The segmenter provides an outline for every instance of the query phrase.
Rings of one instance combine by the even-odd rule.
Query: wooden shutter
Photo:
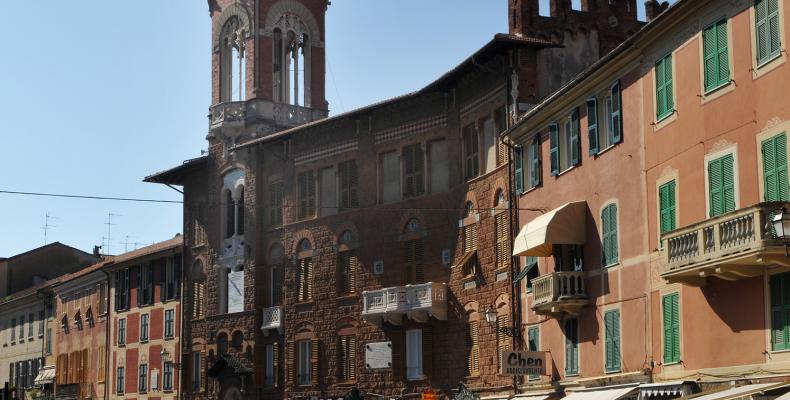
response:
[[[601,217],[602,227],[602,242],[603,254],[602,258],[605,265],[609,265],[617,261],[618,257],[617,228],[617,209],[616,205],[612,204],[603,209]]]
[[[359,264],[357,256],[354,252],[350,252],[349,257],[348,280],[348,289],[349,293],[355,293],[356,291],[357,282],[358,264]]]
[[[611,98],[611,119],[613,139],[613,144],[622,142],[622,130],[623,126],[622,113],[622,99],[620,82],[616,81],[612,86],[610,90]]]
[[[764,201],[785,201],[790,200],[787,165],[787,142],[786,133],[781,134],[762,142],[763,169],[764,175]]]
[[[114,298],[115,305],[114,307],[116,311],[121,310],[121,302],[120,298],[121,294],[121,271],[116,271],[114,274],[115,285]]]
[[[514,181],[515,189],[516,193],[522,193],[524,189],[523,159],[524,155],[523,147],[520,145],[516,145],[514,148]]]
[[[786,350],[790,349],[790,273],[782,273],[784,274],[775,275],[770,278],[771,316],[771,332],[772,350]]]
[[[553,123],[549,125],[550,152],[550,157],[551,173],[554,177],[559,174],[559,127],[557,123]]]
[[[716,23],[703,30],[703,57],[704,87],[707,92],[708,91],[718,86],[718,81],[717,77],[718,71],[718,62],[716,33]]]
[[[570,122],[570,135],[571,157],[571,165],[578,165],[581,160],[580,154],[581,154],[580,128],[579,113],[578,108],[571,113]]]
[[[403,149],[403,153],[402,153],[404,168],[404,197],[410,196],[415,194],[416,190],[416,185],[414,173],[415,173],[415,168],[414,161],[415,157],[414,150],[414,146],[408,146]]]
[[[674,111],[673,87],[672,68],[672,55],[669,54],[658,62],[655,69],[656,91],[656,104],[657,118],[660,119]]]
[[[530,165],[531,170],[530,172],[531,182],[530,186],[535,187],[541,184],[542,178],[541,164],[541,160],[540,135],[536,134],[532,141],[530,150],[531,154]]]
[[[507,266],[510,258],[509,243],[509,228],[508,219],[509,213],[506,211],[498,213],[495,218],[496,240],[496,264],[498,268]]]
[[[479,321],[470,321],[467,327],[467,347],[469,348],[467,370],[467,374],[470,376],[474,376],[479,375],[480,370],[479,369]]]
[[[673,180],[659,187],[660,227],[661,234],[674,230],[676,226],[675,209],[676,211],[675,198],[675,181]]]
[[[605,367],[607,372],[615,372],[620,370],[620,320],[619,310],[613,310],[605,313],[604,317],[605,337]]]
[[[757,43],[757,59],[758,63],[763,63],[768,61],[781,52],[781,36],[779,18],[778,0],[755,0],[755,27]]]
[[[502,332],[508,331],[511,329],[510,322],[510,315],[499,315],[496,320],[497,326],[497,361],[501,356],[502,352],[511,349],[511,345],[509,337]]]
[[[589,145],[589,155],[594,155],[598,153],[599,147],[599,140],[598,113],[597,98],[591,98],[586,101],[587,107],[587,121]]]
[[[80,383],[87,383],[91,380],[88,379],[89,363],[90,359],[89,358],[89,349],[82,349],[81,360],[82,363],[81,368]]]
[[[319,375],[320,371],[320,342],[316,339],[312,339],[310,342],[311,349],[310,353],[311,357],[310,373],[311,377],[311,384],[317,387],[320,383],[320,379]]]
[[[295,359],[296,345],[296,341],[292,341],[286,345],[285,358],[286,382],[286,386],[292,386],[295,384],[294,379],[297,373],[298,366],[294,359]]]
[[[272,365],[273,372],[272,370],[273,383],[274,387],[279,387],[280,358],[279,344],[278,340],[272,343],[273,362]]]
[[[416,283],[423,283],[425,278],[424,274],[423,259],[423,244],[421,239],[417,239],[405,242],[404,246],[405,250],[406,266],[406,282],[411,284]]]
[[[666,295],[662,298],[664,331],[664,363],[674,363],[680,361],[679,326],[678,303],[678,293]]]
[[[735,207],[734,167],[734,158],[731,153],[718,159],[711,161],[708,166],[709,180],[710,216],[713,217],[727,212],[734,211]]]
[[[425,326],[422,330],[422,353],[423,373],[429,380],[433,374],[433,355],[434,351],[433,346],[433,326]]]
[[[467,253],[477,250],[478,237],[477,232],[477,227],[475,223],[471,224],[463,228],[464,238],[464,252]]]
[[[390,337],[392,344],[392,368],[394,381],[402,381],[405,375],[404,373],[406,368],[405,361],[405,356],[406,348],[405,350],[404,330],[393,330]]]

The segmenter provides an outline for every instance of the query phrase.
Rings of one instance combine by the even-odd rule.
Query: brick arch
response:
[[[417,210],[408,210],[401,216],[398,228],[397,236],[401,242],[402,241],[419,239],[427,236],[426,220],[422,214],[422,213]],[[418,221],[420,228],[419,232],[409,232],[407,224],[413,219]]]
[[[510,296],[506,293],[502,293],[495,299],[494,306],[498,313],[503,313],[510,314]]]
[[[335,325],[335,330],[343,334],[356,334],[359,325],[358,321],[354,318],[349,316],[346,316],[337,321]]]
[[[316,243],[312,231],[307,229],[303,229],[296,232],[293,237],[291,245],[291,253],[295,254],[299,252],[298,245],[303,239],[307,239],[310,243],[313,250],[316,248]]]
[[[302,320],[295,325],[294,340],[306,340],[315,339],[315,326],[311,322]]]
[[[479,207],[480,208],[476,194],[474,191],[468,191],[465,196],[462,204],[461,205],[460,217],[465,218],[466,206],[470,201],[471,202],[476,213]]]
[[[212,45],[214,50],[217,51],[219,47],[220,36],[223,28],[227,22],[229,20],[233,17],[238,17],[245,32],[246,36],[250,34],[251,28],[249,13],[246,8],[240,2],[235,2],[223,9],[217,20],[212,33]]]
[[[210,274],[209,264],[210,265],[209,261],[205,255],[200,255],[195,257],[190,268],[190,277],[192,281],[205,281]],[[199,272],[195,270],[198,262],[200,262],[202,267]]]
[[[276,265],[284,263],[287,259],[286,251],[285,247],[282,242],[278,239],[272,240],[267,241],[265,249],[266,249],[266,257],[265,255],[266,264],[271,265]],[[271,256],[274,250],[278,245],[282,250],[282,259],[278,264],[277,260],[272,260]]]
[[[311,42],[312,40],[317,46],[322,40],[318,23],[314,15],[309,9],[299,2],[295,0],[280,0],[270,7],[265,19],[264,26],[267,31],[273,30],[273,26],[277,23],[277,19],[286,14],[292,14],[298,16],[301,21],[305,24],[310,31]]]
[[[470,301],[464,305],[464,310],[467,317],[468,321],[477,321],[481,320],[480,314],[481,315],[479,302],[475,301]]]
[[[355,224],[349,221],[342,221],[335,230],[332,235],[332,243],[338,246],[338,250],[344,250],[339,248],[342,247],[340,242],[342,235],[345,231],[349,231],[353,234],[353,239],[352,244],[345,250],[359,247],[360,236]]]
[[[499,177],[493,182],[492,187],[494,190],[491,192],[493,193],[490,204],[493,209],[496,206],[497,196],[500,191],[505,194],[505,201],[508,201],[508,194],[507,196],[508,191],[507,189],[508,187],[504,177]]]

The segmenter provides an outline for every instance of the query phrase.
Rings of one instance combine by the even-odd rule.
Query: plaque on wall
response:
[[[392,368],[392,342],[388,341],[386,342],[375,342],[366,344],[365,349],[365,358],[366,368],[372,369]]]
[[[375,260],[373,263],[373,273],[376,275],[380,275],[384,273],[384,265],[383,260]]]
[[[244,311],[244,270],[239,271],[231,271],[228,275],[228,297],[227,312],[230,313],[240,312]]]

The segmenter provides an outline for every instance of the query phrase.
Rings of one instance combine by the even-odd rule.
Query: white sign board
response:
[[[392,342],[388,341],[389,342],[375,342],[366,344],[365,349],[365,358],[366,368],[371,369],[392,368]]]
[[[230,313],[240,312],[244,311],[244,270],[239,271],[231,271],[228,275],[228,297],[227,312]]]
[[[502,350],[500,360],[501,360],[500,373],[504,375],[515,375],[519,376],[526,375],[546,375],[547,361],[547,352],[535,351],[520,351]]]

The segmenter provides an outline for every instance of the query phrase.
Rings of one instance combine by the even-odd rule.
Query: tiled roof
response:
[[[129,252],[120,254],[113,257],[114,264],[119,264],[131,260],[153,254],[178,247],[183,244],[183,236],[179,234],[171,239],[164,241]]]

